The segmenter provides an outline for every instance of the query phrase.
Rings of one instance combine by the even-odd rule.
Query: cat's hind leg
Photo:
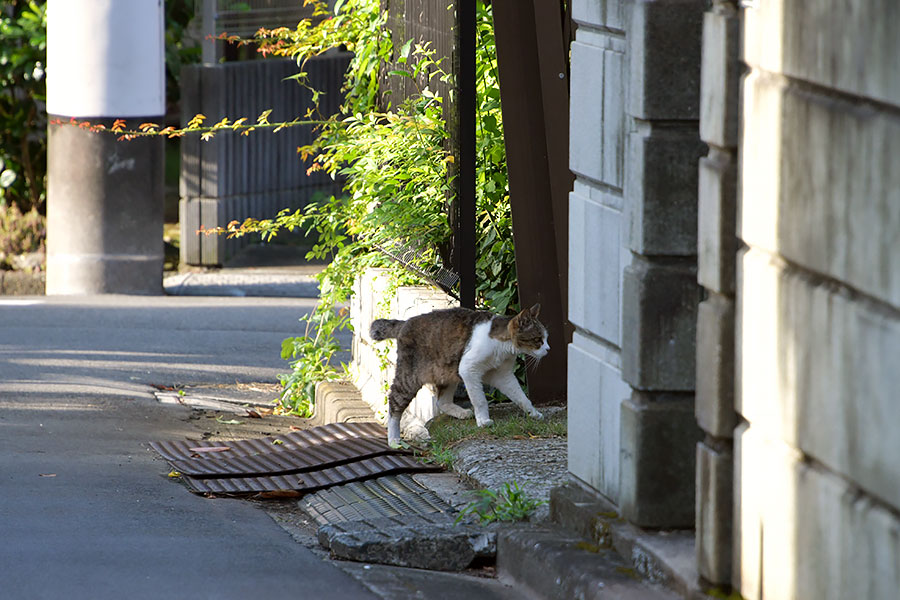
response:
[[[502,366],[485,374],[485,381],[499,390],[524,411],[528,415],[536,419],[543,419],[543,414],[535,408],[532,403],[522,390],[520,385],[512,370],[512,366],[505,368]]]
[[[413,399],[421,386],[412,379],[402,377],[399,368],[388,394],[388,426],[387,436],[389,445],[394,448],[400,447],[400,423],[402,415]]]
[[[473,417],[473,410],[462,408],[454,403],[454,398],[456,385],[446,385],[438,388],[438,407],[441,413],[447,414],[458,419],[468,419]]]

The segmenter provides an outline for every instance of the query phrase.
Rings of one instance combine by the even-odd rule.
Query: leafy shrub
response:
[[[306,415],[312,411],[315,380],[338,378],[332,359],[338,348],[332,336],[337,329],[350,327],[347,315],[335,311],[351,297],[353,281],[371,264],[392,268],[394,284],[415,279],[396,265],[387,261],[378,248],[400,243],[415,249],[424,263],[440,264],[440,249],[446,245],[451,233],[447,213],[453,185],[447,166],[454,158],[446,149],[448,137],[443,112],[443,99],[434,95],[428,83],[436,78],[449,79],[444,66],[429,47],[407,42],[400,47],[393,76],[408,77],[417,84],[419,93],[391,110],[378,111],[378,74],[392,64],[393,45],[375,0],[347,0],[334,16],[317,24],[302,22],[295,31],[284,29],[262,34],[258,40],[262,52],[292,56],[301,61],[340,43],[356,52],[345,80],[342,114],[322,125],[315,143],[299,150],[316,168],[347,179],[343,194],[294,213],[283,212],[273,221],[247,222],[231,229],[231,236],[259,230],[271,237],[281,228],[315,230],[320,238],[309,257],[332,259],[321,275],[322,296],[316,312],[302,320],[315,329],[315,336],[306,335],[284,340],[282,357],[292,361],[292,373],[281,378],[286,388],[281,402],[286,409]],[[477,295],[480,305],[502,313],[518,308],[512,228],[491,10],[479,2],[477,55],[477,118],[476,216],[479,226],[476,261]]]
[[[35,0],[7,0],[0,9],[0,160],[4,164],[0,171],[0,198],[9,203],[16,202],[26,210],[34,207],[41,208],[45,199],[46,157],[47,150],[45,101],[46,91],[44,72],[46,61],[46,2]]]
[[[46,225],[45,218],[33,207],[28,211],[23,213],[14,202],[7,206],[0,201],[0,269],[10,270],[17,267],[15,263],[15,258],[23,254],[44,251],[44,242],[46,231]]]

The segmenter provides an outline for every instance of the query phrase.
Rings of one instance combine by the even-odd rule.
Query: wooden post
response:
[[[574,180],[568,169],[568,73],[562,22],[565,14],[558,3],[539,0],[524,3],[520,0],[493,0],[493,6],[511,201],[520,300],[524,308],[538,301],[542,304],[541,318],[550,332],[551,351],[529,375],[529,392],[534,402],[539,404],[562,400],[566,394],[567,370],[567,345],[571,340],[571,329],[566,320],[567,296],[568,193]]]

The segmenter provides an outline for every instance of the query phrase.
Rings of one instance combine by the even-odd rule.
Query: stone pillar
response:
[[[900,436],[896,435],[900,417],[900,261],[900,73],[898,69],[900,8],[894,0],[797,2],[762,0],[743,4],[743,59],[748,69],[742,85],[738,234],[743,244],[738,256],[736,296],[736,408],[743,420],[735,436],[736,519],[734,585],[744,598],[896,598],[900,587]]]
[[[693,527],[694,521],[694,460],[700,433],[694,418],[695,344],[697,308],[701,298],[696,280],[697,260],[697,160],[706,151],[698,134],[702,16],[706,0],[641,0],[631,3],[628,36],[628,100],[627,105],[628,157],[625,163],[624,203],[628,226],[625,235],[630,256],[623,277],[621,357],[623,379],[631,388],[631,395],[621,405],[620,508],[623,516],[639,526],[655,528]]]
[[[47,294],[133,293],[138,294],[162,293],[163,243],[163,139],[145,138],[129,142],[118,142],[113,134],[95,134],[70,124],[70,119],[110,125],[118,118],[126,119],[128,128],[147,122],[161,123],[165,112],[163,41],[163,3],[159,0],[50,0],[48,11],[47,111],[52,121],[63,121],[49,126],[48,171],[48,191]]]
[[[739,93],[739,14],[736,0],[717,0],[704,15],[701,84],[700,133],[710,152],[699,161],[698,260],[697,280],[706,290],[706,298],[700,305],[697,318],[696,418],[706,438],[697,445],[696,497],[696,545],[698,573],[709,584],[728,586],[731,579],[733,504],[733,432],[737,422],[734,406],[734,345],[736,222],[735,224]]]

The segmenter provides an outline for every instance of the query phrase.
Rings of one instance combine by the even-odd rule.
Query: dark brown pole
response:
[[[520,299],[523,308],[540,301],[542,308],[540,317],[549,330],[551,350],[535,370],[528,373],[529,392],[536,405],[565,399],[567,378],[567,346],[571,335],[566,319],[568,212],[568,194],[572,184],[572,176],[568,169],[568,82],[567,63],[562,30],[562,14],[558,2],[510,0],[493,0],[494,24],[497,47],[503,119],[516,254],[516,265]]]
[[[475,309],[475,298],[476,278],[475,274],[476,252],[475,218],[476,210],[475,182],[476,154],[475,120],[476,110],[475,50],[476,30],[476,0],[458,0],[459,46],[459,75],[458,79],[459,95],[458,115],[459,131],[458,135],[460,156],[458,189],[459,193],[458,203],[459,217],[458,225],[460,284],[460,302],[463,307]]]

